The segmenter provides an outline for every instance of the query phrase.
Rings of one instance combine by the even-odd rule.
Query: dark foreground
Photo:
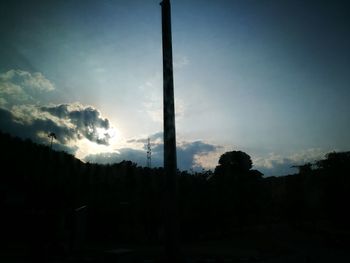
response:
[[[343,232],[338,232],[334,229],[328,229],[325,224],[322,229],[319,224],[315,225],[308,224],[296,226],[292,226],[285,224],[275,224],[236,229],[235,236],[223,240],[209,241],[203,241],[195,243],[182,245],[183,262],[305,262],[350,262],[349,235]],[[164,262],[163,248],[159,245],[147,245],[115,244],[111,243],[107,244],[84,244],[81,248],[69,252],[57,249],[55,251],[44,246],[40,251],[32,251],[24,246],[21,247],[14,244],[8,244],[8,247],[2,247],[1,251],[0,262],[117,262],[125,263],[130,262]]]
[[[168,204],[165,200],[164,169],[141,167],[129,161],[108,165],[84,163],[73,156],[27,140],[22,140],[0,132],[0,143],[3,153],[0,186],[0,262],[165,262],[162,247],[164,236],[165,208]],[[215,170],[192,173],[184,171],[178,173],[178,215],[175,221],[179,221],[183,262],[350,262],[350,231],[348,205],[350,198],[350,152],[328,153],[323,160],[298,166],[299,172],[293,175],[274,177],[264,177],[259,171],[252,169],[253,165],[249,155],[240,151],[232,151],[222,155]]]

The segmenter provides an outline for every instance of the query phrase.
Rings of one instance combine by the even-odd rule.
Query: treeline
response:
[[[2,153],[0,193],[2,246],[19,243],[37,247],[48,246],[70,249],[78,245],[81,238],[93,242],[101,242],[151,244],[161,243],[163,238],[164,172],[162,168],[148,168],[140,167],[129,161],[111,165],[103,165],[84,163],[65,152],[57,152],[46,146],[35,144],[28,140],[24,141],[6,134],[0,133],[1,149]],[[250,156],[243,152],[233,151],[222,155],[214,172],[208,171],[197,173],[179,172],[179,218],[182,242],[195,242],[203,240],[217,240],[227,238],[246,227],[276,224],[282,222],[319,231],[332,229],[332,233],[349,233],[349,222],[348,203],[350,192],[350,152],[332,153],[314,164],[299,166],[299,173],[287,176],[264,178],[259,171],[253,170]]]

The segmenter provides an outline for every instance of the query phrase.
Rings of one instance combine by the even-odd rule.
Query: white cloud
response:
[[[39,72],[36,72],[32,74],[28,73],[30,74],[23,80],[23,84],[37,90],[42,91],[51,91],[55,89],[53,84],[47,79]]]
[[[253,163],[255,168],[262,171],[266,175],[284,175],[294,173],[296,172],[296,169],[291,166],[297,165],[301,165],[309,162],[313,163],[315,161],[322,159],[326,154],[332,150],[326,150],[319,148],[309,148],[311,149],[302,150],[298,152],[293,153],[288,156],[284,156],[275,153],[271,153],[266,156],[262,156],[253,158]]]
[[[39,95],[44,92],[46,93],[54,90],[54,84],[44,77],[42,73],[38,72],[32,73],[26,71],[20,70],[15,70],[13,69],[0,74],[0,96],[2,99],[1,107],[8,109],[11,109],[12,106],[22,104],[35,104],[40,100]]]
[[[31,89],[41,91],[51,91],[55,89],[54,84],[46,78],[45,77],[41,72],[37,72],[31,73],[27,71],[10,69],[12,70],[10,70],[4,73],[0,74],[0,82],[3,83],[14,83],[24,89]]]
[[[214,151],[197,154],[194,157],[194,166],[199,167],[201,167],[205,169],[212,169],[212,170],[218,165],[218,161],[220,157],[224,152],[223,151],[223,147],[219,147]]]
[[[7,103],[5,103],[8,106],[18,103],[22,103],[24,102],[33,100],[31,96],[25,92],[21,86],[14,84],[10,82],[7,82],[3,81],[0,77],[0,95],[3,101]]]
[[[257,169],[265,174],[265,176],[270,176],[274,175],[277,176],[289,174],[297,172],[296,168],[292,168],[291,166],[296,165],[301,165],[309,162],[313,162],[322,159],[326,153],[333,151],[334,150],[326,150],[318,148],[312,148],[310,149],[302,150],[298,152],[292,153],[288,156],[284,156],[280,154],[272,153],[262,156],[252,157],[253,165],[254,169]],[[219,158],[224,152],[231,151],[232,147],[217,146],[216,150],[197,154],[194,157],[194,164],[200,167],[207,169],[213,169],[217,166]],[[253,153],[247,153],[252,156]]]

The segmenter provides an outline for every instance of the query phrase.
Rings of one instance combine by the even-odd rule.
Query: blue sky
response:
[[[350,91],[349,87],[350,79],[350,10],[346,1],[198,1],[172,0],[174,71],[179,165],[182,169],[214,167],[221,153],[231,150],[243,150],[251,156],[256,167],[268,175],[285,174],[292,171],[291,165],[322,158],[326,152],[350,150]],[[162,96],[162,64],[160,10],[159,1],[1,1],[0,80],[0,103],[2,118],[0,128],[13,134],[47,143],[46,133],[52,130],[62,135],[54,147],[74,152],[80,159],[117,161],[129,157],[143,165],[147,162],[144,146],[146,137],[153,137],[154,163],[161,166]]]

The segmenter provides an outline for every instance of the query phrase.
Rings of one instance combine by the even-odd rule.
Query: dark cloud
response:
[[[203,141],[196,141],[194,142],[184,142],[177,146],[177,155],[178,169],[183,170],[198,169],[203,168],[195,162],[195,156],[208,153],[215,151],[221,147],[201,142]],[[146,150],[137,150],[129,148],[118,149],[118,153],[108,153],[96,154],[88,155],[85,159],[85,161],[100,163],[117,163],[124,160],[129,160],[134,162],[142,166],[146,165]],[[163,138],[163,133],[160,132],[150,136],[152,138],[156,141],[151,140],[152,146],[152,167],[159,167],[163,166],[163,159],[164,147],[163,142],[158,140],[159,138]],[[130,142],[147,143],[147,139],[135,139]]]
[[[66,144],[77,140],[85,138],[98,144],[108,145],[111,135],[107,132],[110,127],[108,119],[101,118],[99,111],[91,107],[86,107],[79,105],[70,105],[66,104],[52,107],[38,107],[31,105],[13,108],[11,111],[6,109],[1,109],[1,116],[0,129],[4,131],[23,138],[29,138],[38,141],[45,141],[48,139],[43,139],[43,134],[47,134],[50,132],[54,132],[57,137],[57,141],[62,144]]]
[[[75,145],[78,140],[82,139],[86,139],[97,144],[108,145],[111,137],[110,123],[108,119],[102,117],[98,110],[90,106],[85,106],[78,103],[44,106],[48,104],[45,94],[49,94],[55,90],[55,85],[40,72],[30,72],[18,69],[12,69],[0,74],[0,130],[24,138],[28,138],[39,143],[48,143],[49,140],[47,135],[52,132],[56,134],[55,149],[61,149],[73,154],[78,149]]]
[[[28,138],[37,143],[44,144],[48,144],[48,140],[46,136],[49,132],[55,132],[58,141],[54,141],[55,149],[58,150],[62,150],[72,154],[76,153],[77,147],[75,146],[64,145],[71,139],[75,139],[74,130],[64,127],[57,125],[54,121],[47,119],[46,120],[40,119],[36,119],[29,123],[23,123],[16,120],[16,118],[10,111],[0,108],[0,129],[3,131],[22,138]]]
[[[86,107],[79,105],[62,104],[57,106],[49,107],[41,107],[41,110],[49,113],[61,119],[66,119],[75,126],[75,132],[79,138],[84,137],[91,141],[99,144],[108,145],[109,143],[110,136],[107,131],[110,127],[108,119],[102,118],[100,112],[96,109],[90,106]],[[105,130],[105,132],[103,133],[98,132],[98,128]]]

